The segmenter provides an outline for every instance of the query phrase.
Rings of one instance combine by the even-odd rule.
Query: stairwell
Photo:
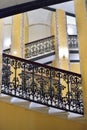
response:
[[[72,113],[74,112],[69,112],[62,110],[46,106],[47,105],[43,105],[36,103],[28,101],[18,98],[10,96],[3,94],[1,94],[0,97],[0,101],[3,101],[11,104],[12,105],[16,105],[16,106],[24,108],[30,110],[46,114],[50,116],[51,115],[66,119],[75,120],[79,121],[83,121],[84,120],[84,116],[80,114]]]
[[[84,113],[83,108],[82,92],[81,79],[81,75],[76,73],[71,72],[55,68],[44,65],[30,61],[20,58],[5,54],[3,54],[3,64],[2,73],[3,71],[2,78],[2,82],[1,93],[14,97],[19,98],[25,101],[34,102],[33,104],[31,103],[30,102],[30,107],[28,106],[29,108],[45,108],[47,109],[49,114],[53,114],[61,112],[61,113],[65,113],[68,112],[68,117],[72,117],[77,116],[82,117]],[[10,101],[12,103],[18,103],[19,99],[12,98]],[[7,100],[10,98],[8,98],[3,97]],[[20,103],[23,104],[24,102]],[[71,113],[72,115],[72,116],[70,115]],[[37,105],[40,104],[42,105]],[[48,109],[49,107],[49,111]]]
[[[67,130],[70,129],[70,130],[73,128],[69,125],[68,127],[68,123],[73,124],[75,123],[74,130],[83,130],[84,126],[84,119],[85,121],[84,115],[84,111],[82,97],[81,74],[74,73],[67,71],[51,67],[30,61],[31,57],[33,56],[32,61],[38,54],[38,57],[41,57],[41,55],[49,53],[54,52],[53,41],[54,36],[44,39],[44,49],[42,43],[43,39],[36,43],[36,40],[32,48],[31,44],[29,44],[29,48],[32,52],[30,54],[27,46],[26,50],[25,57],[29,60],[27,60],[6,54],[3,54],[2,83],[0,99],[0,104],[1,102],[2,106],[7,106],[8,108],[13,107],[13,109],[17,109],[19,110],[14,112],[23,111],[23,115],[25,113],[34,113],[30,115],[32,117],[35,115],[40,115],[35,117],[39,118],[37,120],[38,120],[42,119],[41,122],[36,121],[36,123],[34,122],[36,126],[35,128],[32,127],[30,123],[29,122],[30,127],[25,127],[26,129],[27,130],[32,128],[34,130],[44,129],[40,127],[44,127],[42,122],[46,123],[48,122],[45,127],[46,129],[44,130],[53,129],[58,129],[62,130],[66,128]],[[15,126],[14,125],[14,130],[22,130],[22,126],[26,126],[24,125],[19,126],[19,125],[22,121],[20,117],[19,116],[20,120],[18,125],[19,129]],[[49,46],[47,51],[46,52],[45,47],[47,48],[45,40],[47,41],[47,39],[49,39]],[[42,46],[42,52],[37,51],[38,48],[37,48],[40,43]],[[58,125],[54,120],[51,125],[48,121],[50,121],[52,119],[58,121]],[[15,120],[18,120],[14,114],[10,116],[12,117],[11,118],[15,116]],[[10,128],[6,130],[8,130],[12,129],[12,127],[8,127]],[[52,61],[53,59],[51,58],[47,58]],[[24,123],[26,122],[28,123],[25,118]],[[62,123],[63,120],[63,126],[59,124]],[[28,55],[28,52],[30,57],[29,59]],[[43,120],[42,118],[43,114],[44,116]],[[30,122],[30,116],[29,118],[28,116],[29,120]],[[6,110],[4,113],[6,114]],[[10,110],[8,113],[10,114]],[[3,120],[5,120],[4,118],[3,116]],[[47,122],[46,117],[48,120]],[[27,43],[26,46],[28,45]],[[31,119],[34,120],[33,118]],[[7,119],[6,120],[8,123]]]

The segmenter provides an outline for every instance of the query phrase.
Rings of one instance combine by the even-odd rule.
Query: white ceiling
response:
[[[35,1],[33,0],[1,0],[0,3],[0,9],[6,8],[9,7],[20,4],[32,1]]]
[[[41,9],[42,8],[35,10],[27,12],[28,20],[29,23],[27,24],[32,25],[40,23],[39,24],[51,25],[51,18],[52,12],[47,10]]]
[[[50,24],[51,20],[51,14],[52,12],[47,10],[41,9],[42,8],[31,11],[27,12],[28,20],[29,24],[28,22],[29,25],[40,23],[43,23],[47,25],[50,25],[51,23]],[[66,11],[67,12],[74,14],[75,13],[74,8],[74,1],[69,1],[71,2],[67,2],[60,4],[56,4],[48,7],[50,7],[56,9],[61,9]],[[75,18],[67,16],[67,20],[68,18],[67,23],[68,24],[72,24],[76,25],[76,23]],[[12,17],[6,17],[8,18],[4,18],[4,24],[12,24]],[[22,2],[24,0],[20,1]],[[28,1],[30,0],[25,0]],[[9,1],[11,0],[7,0]]]
[[[70,2],[65,2],[60,4],[56,4],[48,7],[50,7],[56,9],[61,9],[65,11],[70,13],[75,14],[74,5],[74,1],[68,1]]]
[[[62,9],[66,11],[74,14],[75,13],[74,8],[74,0],[71,1],[67,2],[65,2],[63,3],[50,6],[48,6],[56,9]],[[34,0],[3,0],[1,1],[0,2],[0,9],[5,8],[16,5],[28,2],[32,1],[36,1]]]

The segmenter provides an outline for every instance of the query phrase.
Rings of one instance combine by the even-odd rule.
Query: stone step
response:
[[[51,115],[58,116],[59,118],[59,116],[65,118],[69,117],[68,116],[68,113],[66,111],[54,108],[50,107],[49,112],[48,110],[49,115]]]
[[[29,110],[30,109],[44,113],[48,113],[49,107],[48,107],[44,105],[39,104],[37,103],[31,102],[29,106]]]
[[[0,94],[0,99],[1,101],[10,102],[10,101],[12,97],[4,94]]]
[[[30,108],[29,107],[30,102],[19,98],[13,97],[10,102],[13,104],[26,108]]]
[[[82,119],[83,117],[83,115],[74,113],[72,112],[68,112],[68,119],[73,119],[77,118]]]
[[[58,109],[50,107],[49,112],[49,114],[62,113],[66,112],[65,111]]]
[[[43,108],[48,106],[42,105],[37,103],[31,102],[29,107],[30,109],[33,108]]]
[[[58,116],[67,117],[69,119],[83,119],[83,115],[74,113],[72,112],[67,112],[63,110],[52,108],[50,106],[49,113],[49,114]]]
[[[22,107],[36,111],[49,114],[50,115],[58,116],[69,119],[84,119],[83,115],[72,113],[74,112],[67,112],[63,110],[58,109],[50,107],[45,106],[47,105],[42,105],[37,103],[31,102],[18,98],[9,96],[4,94],[0,94],[0,100],[3,101],[8,102],[12,104],[18,105],[18,106]]]

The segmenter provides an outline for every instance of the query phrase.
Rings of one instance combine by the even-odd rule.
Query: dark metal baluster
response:
[[[32,71],[32,81],[33,85],[32,88],[33,86],[32,91],[33,95],[33,99],[34,101],[35,90],[34,86],[35,87],[34,79],[35,81],[34,76],[34,66],[33,64]]]
[[[53,95],[52,88],[52,69],[50,69],[50,96],[49,94],[51,103],[52,106],[52,100],[53,96],[51,95]]]
[[[14,71],[15,75],[14,73],[15,76],[14,81],[15,84],[14,85],[15,89],[14,87],[15,93],[15,97],[16,95],[16,91],[17,87],[16,83],[17,77],[17,60],[15,60],[15,64],[14,69],[15,73]]]
[[[43,93],[44,89],[43,91],[44,87],[43,78],[43,69],[42,67],[40,72],[41,74],[40,82],[39,80],[40,86],[40,97],[41,103],[44,96],[44,91]]]
[[[57,91],[58,95],[58,107],[59,105],[62,97],[61,86],[60,79],[61,81],[61,75],[59,71],[58,73],[58,90],[57,88],[58,92]]]
[[[25,87],[26,83],[26,77],[25,73],[26,75],[25,70],[25,62],[24,65],[24,69],[23,76],[22,81],[23,79],[22,84],[23,82],[22,90],[22,94],[24,94],[25,89],[26,85]]]
[[[75,91],[76,89],[75,94],[76,100],[75,98],[76,106],[76,111],[78,111],[78,105],[80,101],[79,99],[78,90],[79,92],[78,84],[77,77],[75,79],[77,80],[75,82],[76,84],[75,88],[76,87]]]
[[[9,72],[10,74],[9,69],[9,59],[7,57],[7,66],[6,64],[7,68],[6,66],[7,70],[4,71],[7,73],[7,77],[5,78],[7,78],[6,83],[6,85],[9,92],[9,84],[10,80],[10,76]]]
[[[70,88],[69,83],[70,85],[69,80],[69,75],[67,73],[68,77],[67,79],[68,91],[68,106],[70,111],[70,109],[71,105],[70,107],[71,102],[70,97]]]

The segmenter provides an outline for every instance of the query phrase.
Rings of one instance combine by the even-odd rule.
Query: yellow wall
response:
[[[58,30],[58,40],[59,44],[58,42],[59,46],[59,68],[67,70],[69,70],[69,56],[68,52],[69,54],[67,41],[67,36],[66,21],[66,15],[64,11],[62,10],[57,10],[57,18],[58,24],[57,22]]]
[[[1,76],[2,72],[2,46],[3,34],[3,21],[4,20],[0,19],[0,87],[2,83],[2,74]],[[0,89],[1,90],[1,87]],[[1,91],[0,92],[1,94]]]
[[[21,23],[22,18],[22,14],[17,14],[19,15],[14,15],[13,18],[13,23],[12,27],[13,25],[12,34],[12,41],[11,50],[11,54],[17,56],[21,57],[23,52],[21,52],[21,30],[22,32],[21,27],[22,21]]]
[[[52,61],[52,66],[58,68],[59,62],[59,58],[58,45],[58,39],[56,26],[57,22],[56,24],[56,12],[53,12],[52,15],[52,35],[56,36],[55,37],[54,43],[55,51],[55,58],[53,62]]]
[[[22,45],[22,40],[21,42],[22,38],[22,21],[23,19],[22,14],[17,14],[19,15],[14,15],[13,18],[12,32],[12,38],[11,51],[11,55],[13,55],[18,57],[22,57],[23,56],[22,52],[23,54]],[[13,80],[15,73],[15,71],[12,67],[11,70],[13,72],[10,79],[12,83],[12,81]],[[19,77],[20,70],[21,72],[20,68],[18,69],[17,70],[17,74]]]
[[[86,9],[87,5],[85,5],[85,0],[74,0],[75,4],[76,16],[77,25],[78,35],[79,46],[80,60],[81,66],[82,80],[83,94],[84,104],[84,108],[85,116],[84,114],[86,121],[87,124],[87,11]]]
[[[62,119],[63,118],[58,118],[58,117],[45,114],[41,113],[26,109],[19,107],[15,105],[13,105],[3,102],[0,101],[0,130],[86,130],[83,122],[79,123],[77,121]]]
[[[27,13],[24,13],[24,43],[28,43],[28,39],[29,41],[28,36],[28,30],[29,32],[28,28],[29,30],[28,24],[28,20]]]
[[[54,116],[49,116],[49,115],[36,112],[22,108],[4,102],[0,102],[0,130],[86,130],[85,127],[87,127],[84,123],[71,120],[64,119]],[[13,43],[16,43],[12,45],[12,54],[14,50],[17,49],[18,53],[17,57],[21,55],[20,46],[20,39],[21,35],[20,30],[20,21],[21,17],[18,16],[15,20],[14,27],[13,25],[14,29],[13,35],[14,33]],[[87,73],[85,73],[86,67],[87,64],[83,64],[83,71],[82,71],[84,75],[83,74],[84,87],[86,84],[85,80],[84,80],[87,76]],[[68,59],[62,59],[61,62],[62,62],[62,66],[61,69],[63,67],[67,69],[68,69]],[[76,67],[72,64],[71,68],[73,71],[75,68],[77,72],[78,64]],[[84,36],[80,39],[82,43],[86,41],[87,41],[86,36],[84,41]],[[87,63],[84,59],[83,57],[84,55],[85,54],[81,53],[83,55],[81,55],[83,59],[82,58],[82,62]],[[85,100],[85,104],[87,104],[86,100]],[[87,91],[85,93],[87,96]],[[64,44],[61,45],[64,47]],[[81,2],[83,0],[79,1]],[[86,87],[85,90],[87,90]],[[61,36],[63,37],[62,34]],[[84,77],[85,75],[86,77]],[[61,42],[62,44],[62,41]],[[82,49],[82,46],[81,47]],[[66,66],[63,66],[64,65]],[[79,69],[78,70],[79,72]]]
[[[28,24],[28,20],[27,13],[24,13],[24,56],[23,56],[25,59],[25,44],[28,43],[28,39],[29,41],[28,37],[28,33],[29,29]]]
[[[80,63],[70,63],[70,71],[77,73],[81,73],[80,68]]]

